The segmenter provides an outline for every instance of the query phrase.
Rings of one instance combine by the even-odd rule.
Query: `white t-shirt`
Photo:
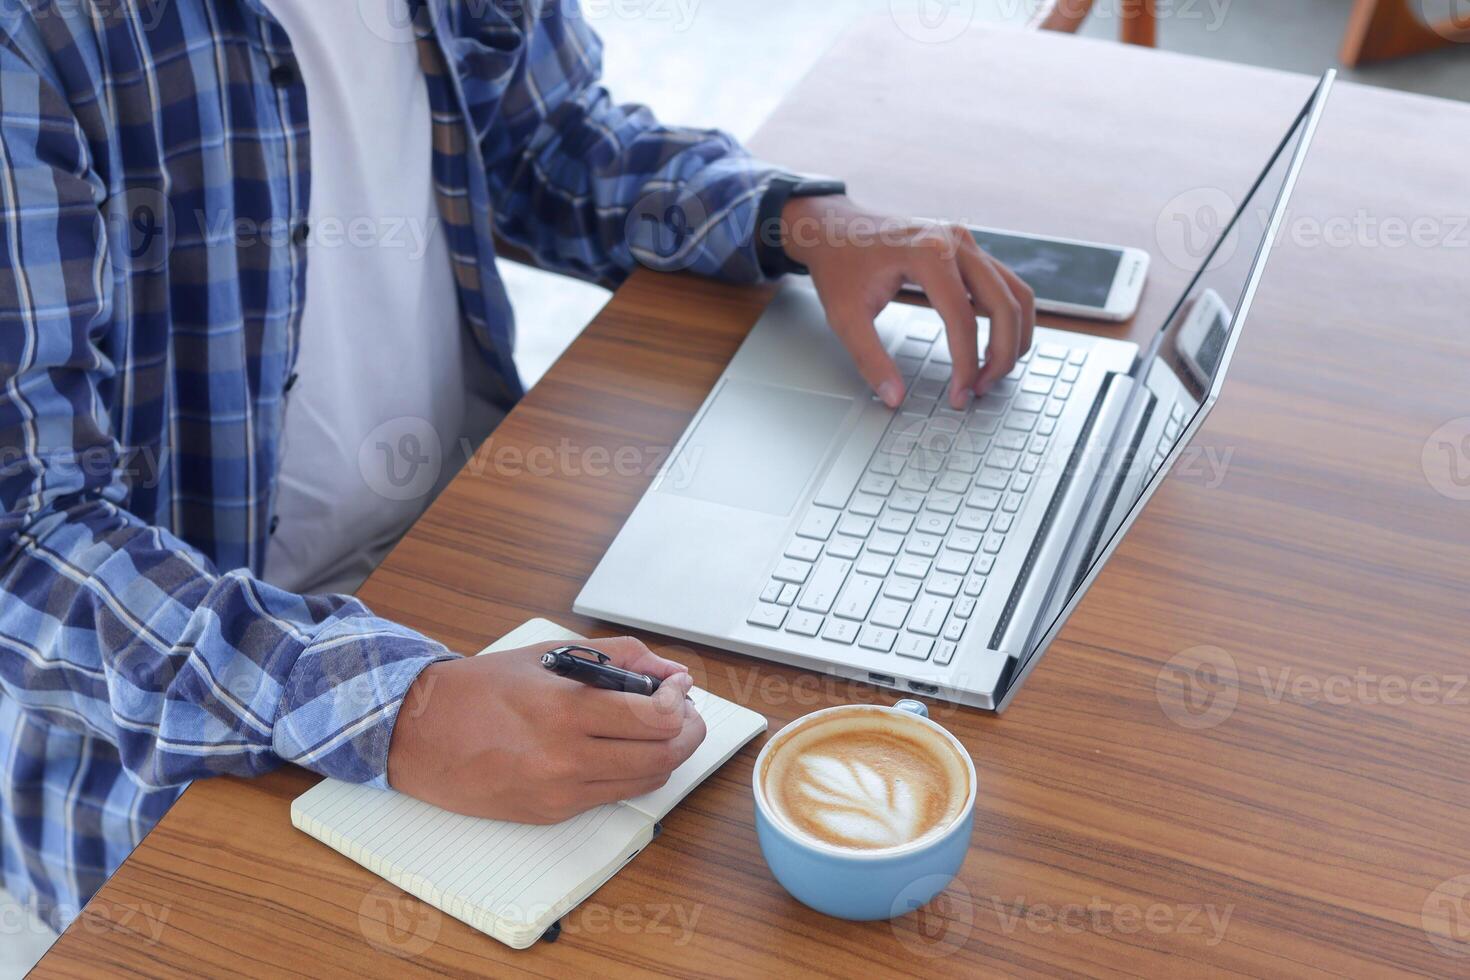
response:
[[[265,0],[291,40],[307,96],[311,163],[305,298],[294,384],[287,398],[275,514],[278,520],[266,552],[264,580],[296,592],[353,592],[424,509],[499,419],[499,412],[481,394],[488,369],[461,321],[448,248],[439,217],[431,172],[431,121],[427,90],[410,26],[378,18],[371,24],[353,0]]]

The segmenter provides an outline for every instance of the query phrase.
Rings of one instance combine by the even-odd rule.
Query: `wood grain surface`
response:
[[[893,922],[850,924],[810,912],[786,896],[765,869],[754,838],[748,781],[758,739],[668,817],[662,837],[567,919],[561,940],[516,953],[399,893],[289,825],[288,803],[316,778],[299,771],[195,784],[42,962],[37,976],[249,974],[738,975],[1463,975],[1470,967],[1467,591],[1470,575],[1470,331],[1470,234],[1465,227],[1470,108],[1344,84],[1333,97],[1221,403],[1196,442],[1218,462],[1172,475],[1006,715],[933,706],[974,755],[981,786],[972,851],[958,879],[932,907]],[[1161,231],[1192,193],[1243,191],[1312,85],[1310,79],[1059,36],[972,31],[949,43],[917,43],[884,18],[855,30],[826,55],[754,141],[757,152],[794,168],[846,175],[857,197],[895,212],[940,215],[1150,248],[1155,266],[1138,321],[1090,330],[1139,337],[1154,329],[1185,274]],[[570,615],[572,599],[766,301],[767,291],[638,273],[475,457],[362,591],[370,606],[469,653],[533,615],[601,636],[618,629]],[[827,704],[890,699],[871,688],[646,637],[666,654],[689,659],[701,684],[767,714],[772,729]]]

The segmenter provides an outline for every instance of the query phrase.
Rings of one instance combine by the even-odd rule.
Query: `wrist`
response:
[[[783,206],[780,217],[781,245],[784,254],[794,262],[809,267],[817,254],[833,239],[838,224],[855,209],[852,203],[845,195],[836,194],[823,196],[791,198]]]
[[[755,234],[755,246],[762,274],[773,279],[788,273],[804,274],[807,270],[804,264],[793,258],[793,252],[804,252],[798,243],[794,249],[787,247],[787,241],[793,237],[790,233],[790,215],[801,213],[800,209],[788,211],[789,206],[798,200],[844,198],[846,187],[842,182],[828,179],[804,179],[788,175],[779,175],[769,179],[758,207]]]

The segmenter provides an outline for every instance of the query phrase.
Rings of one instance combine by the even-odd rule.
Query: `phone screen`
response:
[[[1122,250],[1048,240],[1014,236],[971,228],[970,232],[983,250],[1010,268],[1033,289],[1038,299],[1089,307],[1105,308],[1111,287],[1123,257]]]

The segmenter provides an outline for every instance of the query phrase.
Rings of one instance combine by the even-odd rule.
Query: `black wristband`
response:
[[[785,204],[792,198],[839,195],[846,194],[846,186],[842,181],[823,179],[804,179],[787,176],[777,176],[770,181],[758,207],[756,229],[756,252],[762,274],[768,278],[777,278],[787,273],[807,274],[807,268],[789,257],[784,250],[781,217]]]

